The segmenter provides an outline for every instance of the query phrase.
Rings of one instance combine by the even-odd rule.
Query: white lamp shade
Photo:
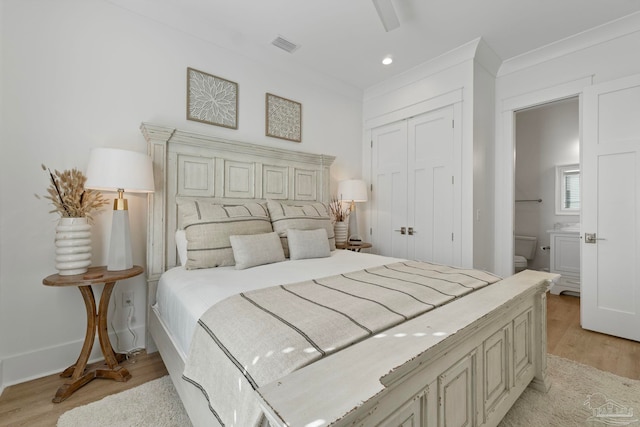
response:
[[[120,191],[149,193],[154,191],[153,169],[151,159],[147,154],[125,150],[109,148],[96,148],[91,151],[86,173],[87,179],[84,187],[104,191],[119,191],[119,196],[114,202],[110,243],[109,247],[107,267],[107,271],[119,271],[133,268],[133,262],[128,211],[127,204]]]
[[[364,202],[368,201],[366,183],[362,180],[353,179],[349,180],[340,181],[338,185],[338,195],[340,199],[344,201]]]
[[[86,173],[87,179],[84,187],[104,191],[115,191],[122,188],[126,192],[139,192],[148,193],[154,191],[153,171],[151,158],[147,155],[139,152],[110,148],[96,148],[91,151]]]

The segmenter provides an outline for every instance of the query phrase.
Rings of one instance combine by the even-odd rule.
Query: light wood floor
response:
[[[549,353],[625,377],[635,379],[640,379],[640,342],[623,339],[608,335],[585,330],[580,327],[580,298],[566,295],[557,296],[548,294],[547,315],[547,326],[548,349]]]
[[[125,383],[96,379],[78,391],[62,403],[56,404],[50,402],[56,390],[65,380],[55,375],[8,387],[0,397],[0,426],[25,426],[44,427],[55,426],[59,416],[68,410],[100,399],[107,395],[122,391],[168,374],[158,354],[148,355],[142,354],[124,364],[132,375],[132,379]],[[626,377],[640,380],[640,343],[584,330],[579,326],[579,298],[570,296],[560,296],[548,295],[548,349],[550,353]]]
[[[57,375],[53,375],[8,387],[4,391],[0,399],[0,426],[12,426],[49,427],[56,426],[57,421],[61,414],[75,407],[80,406],[99,400],[108,395],[117,393],[168,374],[158,352],[149,355],[143,353],[120,364],[128,369],[133,377],[125,383],[104,379],[95,379],[87,384],[61,403],[53,403],[51,400],[54,396],[58,387],[64,383],[65,379]]]

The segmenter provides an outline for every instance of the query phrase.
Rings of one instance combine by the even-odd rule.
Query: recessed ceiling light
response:
[[[382,60],[382,64],[387,65],[391,64],[393,61],[393,60],[389,55]]]

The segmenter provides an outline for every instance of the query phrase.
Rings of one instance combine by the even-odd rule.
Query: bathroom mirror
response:
[[[555,181],[556,191],[556,201],[555,203],[557,215],[580,215],[580,168],[579,164],[571,164],[569,165],[560,165],[556,166],[556,177]]]

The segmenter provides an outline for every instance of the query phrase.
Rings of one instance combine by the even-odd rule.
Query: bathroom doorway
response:
[[[526,237],[514,242],[514,263],[518,269],[526,268],[536,270],[549,271],[554,268],[551,258],[553,231],[566,230],[574,233],[579,239],[579,187],[580,145],[579,98],[576,96],[517,111],[515,115],[515,175],[514,236]],[[566,253],[564,260],[573,263],[577,262],[577,277],[578,283],[575,289],[579,290],[579,244]],[[535,246],[531,247],[532,238],[535,238]]]

